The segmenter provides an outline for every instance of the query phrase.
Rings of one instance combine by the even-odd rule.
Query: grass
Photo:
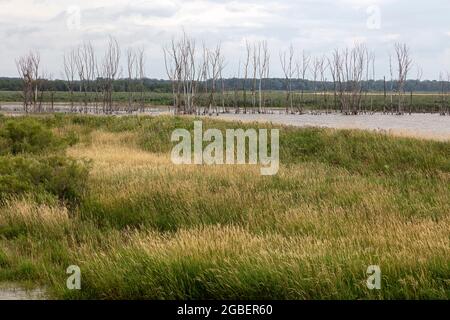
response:
[[[261,176],[258,166],[176,166],[170,162],[170,134],[174,128],[193,129],[193,117],[121,117],[45,116],[32,119],[54,134],[54,139],[76,138],[77,143],[66,144],[64,157],[77,161],[90,160],[89,173],[79,201],[72,205],[54,193],[40,190],[3,196],[0,211],[0,281],[19,282],[46,287],[51,297],[66,299],[450,299],[450,271],[450,143],[392,137],[388,135],[349,130],[280,127],[280,170],[276,176]],[[71,291],[66,288],[66,267],[74,264],[80,266],[82,274],[82,291]],[[380,265],[382,272],[382,289],[371,291],[366,286],[368,265]],[[267,124],[247,124],[203,119],[204,128],[271,127]],[[23,153],[4,157],[42,157],[38,154]],[[8,121],[22,121],[0,118],[0,129]],[[43,191],[47,196],[38,196]]]

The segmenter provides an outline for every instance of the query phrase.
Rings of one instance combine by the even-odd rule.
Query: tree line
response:
[[[440,93],[444,86],[444,90],[450,87],[450,82],[445,80],[422,80],[418,82],[415,80],[407,80],[405,83],[405,89],[407,92],[414,91],[422,93]],[[333,89],[333,82],[329,81],[323,82],[319,81],[315,82],[307,79],[293,79],[291,83],[293,90],[299,91],[312,92],[315,87],[324,87],[329,91]],[[144,86],[147,92],[167,93],[171,93],[171,81],[163,79],[144,78]],[[22,91],[22,79],[11,77],[0,77],[0,91]],[[269,78],[265,80],[265,90],[274,91],[283,91],[285,88],[284,79],[280,78]],[[66,80],[56,79],[46,79],[55,92],[68,92],[68,86]],[[371,87],[371,92],[379,93],[384,91],[384,80],[370,80],[369,83],[362,81],[363,85]],[[226,90],[230,91],[236,86],[243,87],[244,83],[244,79],[240,78],[225,78],[224,82]],[[114,80],[113,86],[115,92],[126,92],[128,80],[122,78]],[[75,87],[80,87],[80,81],[74,80]],[[387,79],[387,87],[396,86],[392,84]],[[245,89],[250,90],[251,86],[248,82]]]

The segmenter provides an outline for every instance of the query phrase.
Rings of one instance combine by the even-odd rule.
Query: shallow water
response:
[[[14,284],[9,284],[5,285],[0,285],[0,300],[45,300],[45,290],[39,288],[35,289],[28,290]]]
[[[379,131],[402,136],[410,136],[430,139],[445,140],[450,140],[450,116],[441,116],[438,114],[431,114],[423,113],[417,114],[393,115],[377,113],[373,114],[345,115],[339,113],[323,114],[318,114],[288,115],[277,110],[272,114],[241,114],[229,113],[211,117],[227,120],[235,120],[249,122],[257,121],[260,122],[271,122],[275,124],[289,125],[303,127],[311,126],[318,127],[326,127],[340,129],[358,129]],[[23,114],[21,103],[9,103],[7,104],[2,104],[0,112],[16,115]],[[148,108],[144,114],[149,115],[169,114],[167,107],[155,107],[153,108]],[[54,109],[57,112],[68,112],[69,104],[55,104]],[[115,115],[125,115],[128,113],[120,112]]]
[[[384,114],[360,115],[344,115],[336,113],[328,114],[314,115],[310,114],[298,115],[276,114],[221,114],[218,118],[230,120],[238,120],[248,122],[256,121],[261,122],[270,122],[277,124],[289,125],[303,127],[311,126],[320,127],[358,129],[372,130],[390,133],[397,135],[410,136],[443,140],[450,140],[450,116],[441,116],[437,114],[422,114],[388,115]]]

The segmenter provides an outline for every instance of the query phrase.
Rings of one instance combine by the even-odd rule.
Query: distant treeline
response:
[[[414,80],[407,80],[405,84],[405,91],[424,92],[438,92],[447,91],[450,87],[450,82],[445,81],[429,80],[420,81]],[[327,82],[292,79],[292,90],[317,91],[332,91],[334,87],[333,82]],[[388,91],[395,90],[396,85],[396,81],[383,80],[369,81],[362,81],[362,87],[365,91],[382,92],[386,89]],[[169,80],[151,79],[144,79],[144,84],[146,91],[166,93],[172,92],[172,85]],[[14,78],[0,77],[0,91],[21,91],[23,87],[22,79]],[[279,78],[272,78],[264,80],[264,90],[285,90],[286,86],[285,79]],[[224,85],[226,90],[244,89],[244,79],[232,78],[228,79],[224,79]],[[68,87],[66,81],[62,80],[46,80],[49,87],[55,91],[68,91]],[[113,82],[114,92],[126,92],[131,80],[125,79],[118,79]],[[252,90],[252,83],[251,79],[247,79],[245,86],[247,90]],[[80,88],[80,82],[76,82],[76,86]]]

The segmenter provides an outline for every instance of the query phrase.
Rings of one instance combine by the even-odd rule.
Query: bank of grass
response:
[[[277,176],[260,176],[259,166],[174,166],[170,160],[170,135],[174,128],[193,129],[193,117],[113,117],[53,116],[34,119],[58,137],[71,137],[79,143],[67,147],[64,155],[70,159],[91,160],[91,165],[86,186],[75,206],[56,196],[50,199],[27,193],[5,197],[0,210],[0,280],[25,282],[45,286],[52,297],[72,299],[86,298],[117,299],[386,299],[448,299],[450,290],[450,143],[401,138],[361,131],[280,127],[281,167]],[[82,291],[69,291],[66,287],[66,267],[74,264],[80,266],[82,273]],[[369,291],[365,284],[368,265],[380,265],[382,272],[382,290]],[[244,124],[202,119],[205,128],[272,127],[266,124]]]

